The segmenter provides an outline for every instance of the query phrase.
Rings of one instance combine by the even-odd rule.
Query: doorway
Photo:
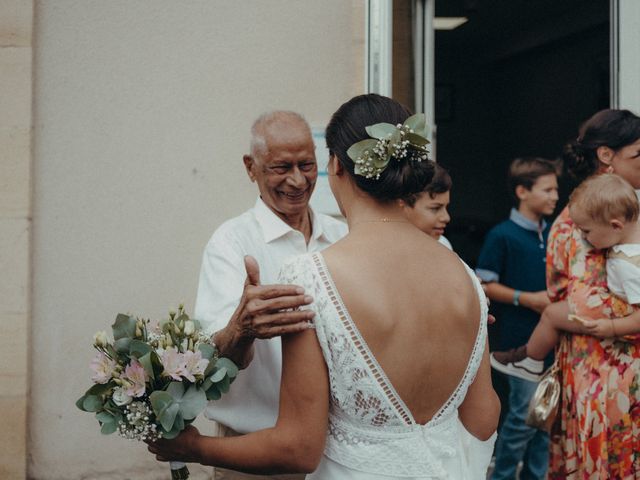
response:
[[[609,68],[609,0],[535,0],[435,0],[435,17],[466,17],[467,21],[455,29],[435,31],[435,110],[437,161],[448,169],[453,179],[451,211],[452,221],[446,232],[455,250],[468,263],[474,267],[485,235],[489,228],[508,216],[512,204],[506,183],[507,168],[512,159],[522,156],[560,157],[564,143],[576,136],[579,124],[595,112],[610,105]],[[568,194],[573,186],[567,178],[562,178],[558,213],[566,203]]]

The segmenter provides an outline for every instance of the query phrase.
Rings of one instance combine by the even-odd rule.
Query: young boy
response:
[[[450,243],[443,234],[445,228],[450,221],[450,217],[447,208],[450,202],[450,192],[452,185],[452,181],[447,171],[442,167],[435,163],[435,170],[433,179],[427,186],[424,191],[419,194],[408,197],[399,201],[400,206],[402,207],[406,218],[417,227],[424,232],[450,249],[453,249]]]
[[[510,189],[516,205],[511,211],[510,218],[495,226],[487,235],[478,260],[476,273],[484,283],[487,296],[491,299],[497,322],[497,350],[506,350],[526,343],[534,329],[544,308],[550,303],[546,293],[545,276],[545,263],[546,245],[549,227],[542,217],[552,214],[558,201],[557,166],[554,162],[540,158],[518,158],[511,163],[508,176]],[[537,384],[508,374],[509,394],[509,406],[501,427],[496,448],[496,460],[492,480],[514,479],[519,462],[524,462],[520,478],[544,479],[548,463],[548,436],[545,432],[526,426],[525,421],[528,406]]]
[[[611,174],[602,174],[584,181],[571,195],[569,203],[570,216],[587,241],[597,249],[609,249],[606,266],[607,282],[610,291],[634,306],[640,304],[640,225],[638,221],[640,210],[635,190],[621,177]],[[543,360],[556,345],[563,331],[587,334],[603,338],[621,336],[640,332],[640,323],[633,318],[627,317],[614,319],[584,320],[571,313],[567,302],[559,302],[547,308],[526,345],[507,352],[493,352],[492,365],[501,371],[509,371],[514,375],[537,381],[545,369]]]

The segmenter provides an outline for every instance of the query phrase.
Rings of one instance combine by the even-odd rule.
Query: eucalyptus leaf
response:
[[[419,113],[413,115],[406,120],[405,119],[404,125],[407,126],[417,134],[422,136],[426,136],[427,134],[426,117],[424,113]]]
[[[116,422],[114,421],[112,422],[106,422],[102,424],[101,429],[101,433],[105,435],[108,435],[113,433],[117,430],[118,426]]]
[[[214,356],[215,352],[215,348],[211,345],[205,344],[200,344],[197,349],[201,352],[202,358],[203,358],[211,360]]]
[[[140,363],[151,380],[155,380],[155,376],[153,367],[151,359],[151,352],[148,353],[138,358],[139,363]]]
[[[162,433],[162,437],[166,439],[171,439],[176,438],[183,429],[178,428],[178,426],[174,424],[173,428],[169,431],[165,431]]]
[[[128,354],[129,350],[130,343],[132,342],[132,338],[124,337],[119,339],[114,342],[114,347],[118,353],[121,353]]]
[[[139,359],[139,358],[148,353],[152,351],[152,347],[143,341],[135,339],[130,341],[129,350],[129,354]]]
[[[96,413],[96,419],[100,422],[102,423],[113,422],[115,421],[115,417],[110,413],[106,411],[103,411]]]
[[[406,133],[405,137],[411,144],[416,145],[424,146],[430,144],[429,140],[419,135],[412,133]]]
[[[104,384],[95,384],[87,390],[86,395],[94,395],[99,396],[103,395],[113,388],[116,385],[111,381]]]
[[[192,384],[186,391],[179,403],[181,415],[185,420],[189,420],[193,419],[202,412],[207,403],[207,398],[204,391]]]
[[[375,167],[385,169],[388,164],[390,160],[389,156],[384,156],[386,157],[374,157],[372,162]]]
[[[230,380],[228,376],[225,376],[223,380],[217,383],[216,384],[217,388],[223,393],[227,393],[229,391],[230,385]]]
[[[221,381],[227,374],[228,371],[226,367],[223,366],[222,368],[216,370],[216,372],[210,377],[209,377],[212,383],[217,383]]]
[[[377,146],[378,141],[373,139],[368,139],[360,141],[354,144],[347,150],[347,154],[352,160],[356,160],[363,155],[366,150],[372,150]]]
[[[160,414],[157,418],[160,423],[165,430],[170,431],[174,426],[176,416],[180,410],[180,406],[176,403],[172,403],[162,410]]]
[[[91,412],[97,412],[101,410],[103,406],[103,402],[98,396],[92,395],[88,395],[84,397],[82,406],[84,411]]]
[[[390,150],[392,145],[398,145],[402,140],[402,136],[400,132],[400,130],[395,130],[389,140],[388,150]]]
[[[170,405],[174,403],[174,399],[168,392],[158,390],[151,393],[149,397],[152,408],[157,417],[160,413]]]
[[[239,372],[237,365],[231,360],[225,357],[220,357],[216,363],[216,367],[222,367],[226,368],[228,373],[229,377],[233,378],[237,376]]]
[[[174,401],[179,401],[185,393],[184,386],[181,382],[174,381],[170,383],[165,391],[170,395]]]
[[[83,411],[87,411],[83,406],[84,400],[85,400],[87,395],[85,394],[76,401],[75,404],[77,408]]]
[[[114,323],[112,327],[114,338],[116,341],[123,338],[133,338],[135,335],[135,329],[137,320],[133,317],[126,315],[122,314],[118,314]]]
[[[396,131],[396,127],[394,125],[387,123],[378,123],[365,128],[366,132],[372,137],[378,139],[382,139],[386,138],[391,135]]]
[[[221,398],[222,394],[216,385],[211,384],[206,390],[206,396],[208,400],[218,400]]]

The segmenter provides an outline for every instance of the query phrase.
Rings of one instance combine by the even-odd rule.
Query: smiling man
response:
[[[253,124],[250,154],[244,155],[243,160],[249,178],[258,185],[259,196],[253,208],[221,225],[212,236],[204,252],[195,310],[195,316],[214,340],[222,355],[229,357],[245,369],[237,378],[228,394],[208,407],[205,416],[219,423],[222,436],[232,436],[275,426],[278,411],[281,365],[280,335],[306,329],[313,313],[296,308],[312,301],[298,286],[273,285],[283,261],[293,256],[325,248],[346,234],[346,225],[331,217],[313,212],[309,203],[318,175],[314,145],[309,126],[301,116],[293,112],[275,111],[263,115]],[[264,477],[216,469],[213,479],[300,478],[305,476]]]

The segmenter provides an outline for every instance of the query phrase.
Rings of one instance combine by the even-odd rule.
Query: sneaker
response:
[[[490,362],[492,367],[497,371],[529,381],[538,382],[542,376],[544,368],[544,362],[527,357],[526,350],[526,345],[506,351],[498,351],[490,353]]]

